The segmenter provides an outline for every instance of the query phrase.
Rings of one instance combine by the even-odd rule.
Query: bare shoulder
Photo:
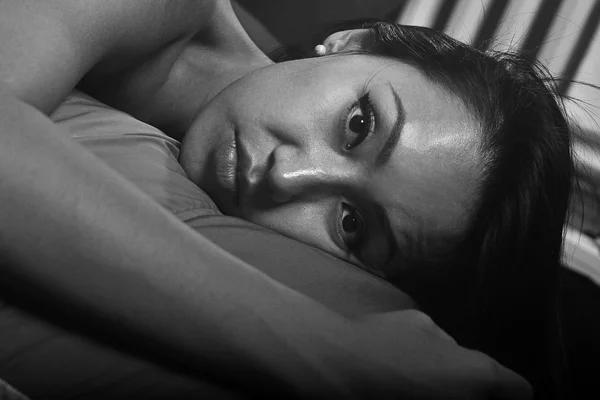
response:
[[[23,100],[46,112],[51,111],[89,70],[101,62],[115,69],[144,57],[179,39],[192,35],[210,22],[212,12],[218,0],[3,0],[0,3],[0,85],[5,86]]]

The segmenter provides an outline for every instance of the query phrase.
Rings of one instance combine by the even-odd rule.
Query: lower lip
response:
[[[236,183],[237,152],[235,135],[217,151],[216,156],[217,172],[216,170],[217,179],[221,187],[232,194],[235,202],[235,195],[237,190]]]

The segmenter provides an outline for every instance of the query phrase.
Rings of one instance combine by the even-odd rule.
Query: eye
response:
[[[354,254],[358,259],[359,257],[360,250],[363,244],[365,236],[365,226],[361,216],[356,209],[346,203],[342,203],[341,211],[338,224],[338,235],[346,248],[345,250],[350,254]]]
[[[355,104],[351,108],[346,120],[346,134],[348,138],[348,142],[345,146],[346,150],[350,150],[359,145],[374,132],[375,124],[375,117],[373,105],[372,105],[369,94],[367,93]]]

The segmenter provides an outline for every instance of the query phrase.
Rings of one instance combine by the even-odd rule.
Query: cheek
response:
[[[247,123],[251,121],[255,123],[274,124],[286,123],[291,126],[298,124],[302,125],[310,121],[324,123],[328,123],[330,117],[336,113],[351,97],[354,101],[355,93],[353,89],[356,84],[356,74],[347,75],[341,74],[333,68],[325,68],[314,62],[304,60],[299,62],[283,63],[262,69],[248,75],[237,81],[223,92],[227,98],[227,104],[233,112],[237,120]]]
[[[259,70],[249,74],[241,78],[226,88],[217,96],[221,98],[221,103],[226,106],[235,114],[243,114],[245,110],[250,110],[258,111],[264,108],[266,104],[276,105],[280,104],[288,96],[290,81],[290,77],[271,67]]]
[[[393,164],[396,169],[390,169],[385,181],[379,182],[378,189],[385,188],[385,195],[390,203],[399,203],[409,215],[405,216],[401,212],[397,224],[407,230],[414,231],[423,227],[432,230],[453,230],[464,225],[465,221],[464,211],[470,209],[471,190],[470,179],[463,172],[447,161],[448,156],[434,151],[426,153],[409,154],[405,152],[401,158]],[[453,153],[452,158],[465,157]]]
[[[267,210],[253,210],[244,212],[244,219],[247,219],[257,224],[268,228],[287,236],[327,252],[335,256],[339,256],[339,250],[330,236],[328,228],[333,222],[327,205],[314,203],[306,204],[293,203]]]

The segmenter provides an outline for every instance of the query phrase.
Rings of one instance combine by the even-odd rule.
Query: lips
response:
[[[248,195],[250,190],[250,182],[248,174],[249,174],[251,159],[247,149],[241,140],[238,140],[236,148],[237,154],[236,179],[237,194],[236,203],[239,206],[241,203],[242,198]],[[237,132],[236,135],[237,138]]]
[[[236,138],[233,135],[230,140],[229,140],[220,147],[215,154],[215,170],[217,186],[222,188],[224,192],[228,193],[228,197],[235,197],[236,187],[237,152]],[[221,201],[225,200],[219,193],[217,197]]]
[[[207,186],[207,193],[211,196],[223,213],[235,216],[239,216],[244,204],[250,202],[254,203],[254,197],[263,191],[258,189],[265,171],[262,164],[257,164],[252,156],[247,147],[240,138],[236,130],[227,141],[223,142],[217,151],[214,155],[215,163],[215,184],[210,191]],[[258,149],[252,149],[256,152]]]
[[[238,137],[236,131],[228,140],[222,144],[215,154],[215,172],[216,184],[212,192],[208,190],[210,195],[224,213],[232,215],[236,215],[242,199],[244,195],[248,193],[249,185],[247,174],[249,167],[250,158],[247,150]]]

